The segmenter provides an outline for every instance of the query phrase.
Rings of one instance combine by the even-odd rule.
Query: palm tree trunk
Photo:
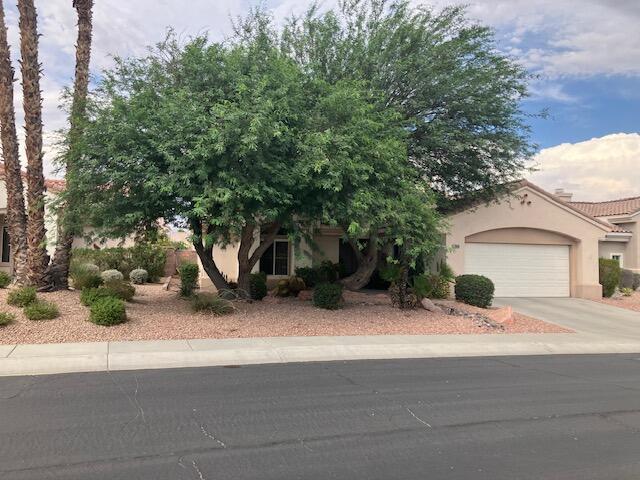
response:
[[[71,112],[69,138],[69,150],[66,157],[66,169],[65,176],[67,190],[73,180],[73,170],[78,159],[77,148],[77,142],[82,133],[82,125],[86,112],[86,105],[88,92],[90,59],[92,38],[92,16],[93,0],[74,0],[73,5],[77,12],[78,18],[78,33],[76,47],[76,60],[73,98]],[[71,217],[74,214],[67,198],[67,203],[61,206],[58,211],[58,239],[53,260],[48,269],[47,274],[48,288],[52,290],[67,289],[68,285],[69,266],[73,241],[73,227],[75,223]]]
[[[33,0],[18,0],[20,40],[21,48],[21,64],[23,95],[23,104],[25,120],[27,169],[27,201],[28,205],[27,226],[27,254],[28,276],[29,283],[38,286],[43,285],[45,272],[48,262],[48,256],[46,250],[45,209],[42,141],[42,97],[40,87],[40,65],[38,59],[38,48],[37,15]]]
[[[4,164],[4,177],[7,193],[7,219],[14,270],[14,282],[20,285],[27,284],[27,267],[26,256],[27,252],[26,237],[26,217],[21,168],[19,158],[19,148],[16,131],[13,88],[14,71],[11,63],[3,5],[0,1],[0,133]]]

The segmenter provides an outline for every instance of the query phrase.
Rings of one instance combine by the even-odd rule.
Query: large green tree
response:
[[[413,8],[407,0],[342,0],[338,9],[323,12],[315,4],[301,17],[291,17],[279,35],[282,51],[295,61],[306,73],[331,83],[349,80],[366,81],[370,89],[381,94],[383,102],[400,114],[408,135],[407,144],[409,159],[421,174],[421,179],[436,195],[435,199],[442,213],[462,203],[493,199],[525,171],[525,162],[535,150],[529,139],[527,116],[521,108],[521,100],[527,96],[528,74],[525,69],[496,49],[492,30],[467,20],[464,8],[454,7],[438,11],[425,6]],[[359,270],[344,282],[352,289],[366,285],[378,257],[376,247],[381,243],[375,231],[367,248],[359,254]],[[238,32],[240,39],[247,39],[269,27],[270,19],[259,9],[242,21]]]
[[[208,275],[219,289],[228,286],[213,257],[213,245],[238,242],[239,287],[247,289],[248,275],[281,228],[309,233],[317,223],[341,224],[355,236],[364,229],[397,228],[399,242],[409,223],[401,218],[397,193],[406,190],[425,199],[415,216],[422,215],[423,225],[432,225],[434,216],[429,195],[417,182],[406,153],[406,130],[394,110],[387,107],[369,87],[352,80],[329,82],[306,74],[274,45],[272,32],[265,31],[238,45],[209,44],[206,38],[197,38],[182,47],[171,37],[145,58],[118,61],[117,67],[105,75],[83,134],[83,161],[78,165],[72,193],[91,207],[89,221],[108,234],[122,235],[154,226],[158,217],[192,229],[195,248]],[[426,249],[427,234],[415,243]]]

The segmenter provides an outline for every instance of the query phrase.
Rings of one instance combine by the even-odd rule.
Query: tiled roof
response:
[[[570,202],[570,204],[591,216],[601,217],[632,214],[640,211],[640,196],[602,202]]]
[[[64,189],[66,184],[65,180],[57,179],[45,179],[45,186],[47,190],[54,192],[60,192]],[[4,162],[0,162],[0,178],[3,178],[5,173]],[[26,172],[22,170],[22,177],[26,180]]]

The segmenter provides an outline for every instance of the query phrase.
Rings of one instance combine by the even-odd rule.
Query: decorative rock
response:
[[[513,310],[511,306],[507,306],[491,310],[489,315],[492,320],[497,323],[502,325],[509,324],[513,323],[514,318],[513,315]]]
[[[313,296],[313,291],[311,290],[303,290],[298,293],[297,298],[302,301],[311,301]]]
[[[424,298],[420,300],[420,302],[421,306],[426,310],[435,313],[444,313],[442,309],[438,306],[434,304],[431,300],[427,298]]]

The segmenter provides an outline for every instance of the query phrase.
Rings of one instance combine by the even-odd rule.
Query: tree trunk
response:
[[[366,249],[364,255],[358,248],[356,243],[350,240],[352,246],[356,252],[356,256],[358,260],[358,266],[355,272],[351,275],[341,280],[341,283],[349,290],[359,290],[368,284],[378,264],[379,249],[377,241],[377,235],[371,235]]]
[[[27,169],[27,201],[28,205],[27,228],[27,254],[28,276],[29,283],[40,287],[44,282],[44,276],[48,261],[46,248],[45,209],[42,140],[42,99],[40,87],[40,65],[38,59],[38,48],[37,15],[33,0],[18,0],[20,40],[21,46],[21,64],[23,95],[23,103],[25,120]]]
[[[273,242],[281,226],[281,222],[274,222],[269,227],[262,237],[260,242],[256,249],[249,255],[254,242],[254,233],[257,225],[251,224],[245,225],[241,233],[240,244],[238,252],[238,265],[239,269],[238,278],[238,288],[243,290],[249,294],[249,276],[254,267],[267,249]]]
[[[14,72],[11,63],[3,5],[0,1],[0,132],[4,164],[4,176],[7,192],[7,222],[10,240],[10,246],[13,262],[13,270],[14,282],[20,285],[28,283],[27,269],[26,216],[21,168],[19,158],[19,148],[16,131],[13,88]]]
[[[203,236],[202,224],[197,220],[191,220],[192,229],[194,234],[193,241],[193,245],[205,271],[217,290],[228,289],[229,285],[215,263],[212,253],[213,249],[213,245],[207,246],[206,242]]]
[[[73,100],[71,110],[69,138],[69,150],[66,157],[66,166],[65,177],[67,190],[73,180],[73,170],[78,159],[77,148],[77,143],[82,133],[82,125],[86,112],[86,106],[88,91],[90,61],[92,37],[92,14],[93,0],[73,0],[73,6],[77,9],[78,21],[78,33],[76,47],[76,59]],[[58,209],[58,239],[53,260],[47,271],[47,283],[50,290],[68,289],[69,268],[73,238],[73,232],[72,207],[66,203]]]

